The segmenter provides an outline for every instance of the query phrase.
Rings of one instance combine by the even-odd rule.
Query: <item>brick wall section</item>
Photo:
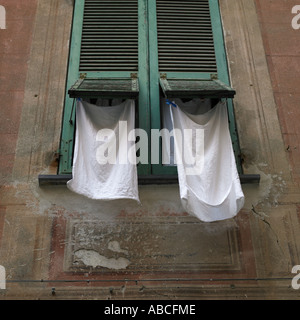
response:
[[[290,164],[290,168],[294,182],[300,185],[300,88],[300,48],[299,44],[300,36],[300,30],[293,30],[291,23],[293,17],[292,8],[296,5],[300,5],[300,0],[256,0],[256,6],[261,26],[264,44],[276,102],[278,110],[278,114],[286,149],[289,155]]]
[[[31,42],[37,4],[37,0],[28,0],[24,1],[16,0],[1,0],[0,5],[4,6],[6,13],[6,29],[0,29],[0,155],[1,171],[0,178],[10,178],[14,162],[15,151],[23,103],[28,60],[30,54]]]

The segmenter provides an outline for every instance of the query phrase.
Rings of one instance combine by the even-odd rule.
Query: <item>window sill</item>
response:
[[[177,175],[154,175],[150,176],[139,176],[138,181],[139,185],[159,185],[178,184],[178,179]],[[69,174],[64,175],[38,175],[39,186],[56,185],[64,185],[73,177]],[[240,174],[240,178],[241,184],[259,184],[260,180],[260,175],[256,174]]]

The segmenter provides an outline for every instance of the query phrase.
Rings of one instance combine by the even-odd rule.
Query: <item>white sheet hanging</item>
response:
[[[135,158],[135,141],[128,141],[128,133],[136,127],[134,123],[135,117],[135,100],[127,100],[120,104],[112,107],[97,106],[87,102],[77,101],[76,112],[76,132],[73,162],[73,179],[67,182],[68,189],[92,199],[104,200],[123,199],[133,199],[139,202],[138,189],[137,169],[135,164],[127,160]]]
[[[174,99],[173,101],[175,104],[178,103],[184,108],[185,112],[193,114],[205,113],[211,109],[211,100],[209,99],[196,98],[184,103],[179,99]],[[162,135],[162,161],[163,165],[168,166],[172,166],[176,165],[175,162],[175,157],[174,142],[173,135],[169,140],[169,136],[165,135]],[[162,111],[162,118],[163,128],[166,128],[171,133],[173,129],[173,124],[170,111],[170,106],[166,103],[166,99],[161,99]]]
[[[205,222],[209,222],[231,218],[235,216],[244,205],[244,196],[241,186],[236,166],[228,124],[227,110],[225,102],[221,102],[208,111],[202,114],[191,114],[186,111],[182,102],[177,100],[177,107],[170,106],[172,121],[174,127],[184,132],[184,129],[192,129],[193,135],[193,139],[186,141],[176,134],[174,137],[181,201],[184,208],[187,212]],[[194,156],[196,151],[195,138],[197,129],[203,133],[204,143],[203,150],[203,166],[199,165],[196,174],[190,174],[193,165],[185,163],[184,155],[191,151]],[[179,149],[183,147],[183,155],[180,159]],[[194,166],[197,169],[196,163]],[[183,145],[180,143],[184,141]]]

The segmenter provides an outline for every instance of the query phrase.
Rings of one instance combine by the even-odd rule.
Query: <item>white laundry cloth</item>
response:
[[[187,102],[183,103],[180,99],[176,98],[172,102],[179,104],[184,108],[185,112],[192,114],[205,113],[211,109],[211,99],[207,99],[195,98]],[[175,159],[174,140],[172,134],[170,137],[167,135],[162,135],[162,161],[163,165],[168,166],[175,166]],[[162,118],[163,128],[165,128],[171,133],[173,129],[173,124],[170,111],[170,106],[166,103],[166,99],[161,99],[162,111]]]
[[[73,163],[73,176],[71,180],[67,182],[68,189],[92,199],[105,200],[122,199],[133,199],[139,202],[137,171],[136,164],[128,160],[136,158],[135,149],[135,141],[128,141],[128,133],[135,128],[135,100],[127,100],[120,104],[112,107],[103,107],[94,105],[87,102],[77,101],[76,110],[76,132]]]
[[[202,114],[193,114],[185,112],[184,105],[178,101],[177,107],[169,106],[173,123],[174,129],[179,129],[181,133],[186,129],[192,129],[192,139],[180,139],[180,135],[175,133],[174,137],[179,184],[181,201],[184,208],[188,213],[198,218],[202,221],[209,222],[231,218],[233,217],[240,211],[244,204],[244,196],[241,186],[236,166],[228,124],[227,110],[225,102],[220,102],[210,110]],[[187,163],[184,157],[186,155],[196,155],[197,149],[199,154],[198,165],[192,163]],[[202,149],[196,147],[195,138],[198,137],[202,143]],[[203,134],[196,135],[197,130]],[[183,152],[179,153],[181,148],[183,148]],[[199,138],[203,137],[203,141]]]

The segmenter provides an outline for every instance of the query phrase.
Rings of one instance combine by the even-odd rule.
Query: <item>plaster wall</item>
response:
[[[277,69],[270,69],[269,57],[266,53],[265,37],[258,13],[266,11],[257,9],[258,0],[221,0],[220,4],[232,84],[237,92],[234,105],[246,173],[261,173],[260,185],[243,185],[246,201],[245,207],[234,220],[215,223],[202,223],[184,212],[180,204],[178,185],[140,186],[141,206],[131,201],[102,202],[90,200],[72,193],[64,186],[38,187],[38,174],[55,174],[57,169],[55,157],[59,144],[64,97],[73,4],[71,0],[33,0],[9,6],[13,1],[4,3],[9,14],[14,13],[25,27],[26,46],[12,54],[17,47],[8,45],[11,39],[18,43],[19,32],[13,33],[13,26],[8,16],[5,43],[6,53],[0,51],[0,63],[9,70],[2,74],[0,94],[9,109],[2,107],[1,126],[3,158],[0,197],[0,264],[5,266],[8,281],[6,293],[0,293],[2,298],[23,297],[25,290],[28,297],[67,298],[148,298],[163,295],[168,298],[209,298],[282,297],[299,298],[299,293],[290,288],[292,266],[299,263],[299,187],[293,175],[298,166],[292,166],[287,152],[278,110],[278,96],[274,95],[272,75]],[[22,59],[18,68],[12,68],[16,60]],[[284,10],[290,10],[288,2],[281,5]],[[51,287],[56,287],[56,297],[51,294]],[[78,284],[70,285],[69,280],[77,280]],[[31,18],[24,14],[26,7]],[[4,36],[0,29],[0,38]]]

